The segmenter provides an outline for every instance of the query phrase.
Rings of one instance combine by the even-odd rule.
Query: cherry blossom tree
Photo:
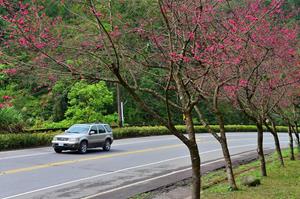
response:
[[[13,3],[7,0],[1,0],[0,5],[5,7],[7,13],[0,18],[6,21],[5,36],[1,41],[5,46],[3,52],[12,51],[17,46],[31,53],[32,57],[31,63],[38,66],[37,70],[41,73],[42,69],[48,73],[60,76],[69,74],[79,79],[102,80],[119,83],[151,117],[161,122],[172,133],[185,144],[189,151],[191,157],[192,171],[192,199],[200,198],[200,159],[192,114],[194,110],[198,113],[200,120],[221,144],[226,164],[228,180],[232,189],[237,189],[234,178],[230,154],[228,149],[223,116],[219,107],[220,100],[228,100],[238,106],[258,125],[258,151],[261,162],[262,174],[266,175],[263,147],[263,124],[267,114],[279,101],[286,79],[291,85],[290,73],[296,72],[294,63],[298,56],[294,46],[297,30],[285,27],[281,9],[281,1],[271,1],[270,5],[265,5],[263,1],[245,1],[245,4],[236,5],[224,0],[213,1],[193,0],[182,1],[160,0],[151,2],[156,10],[147,10],[148,18],[140,18],[125,22],[122,13],[113,13],[114,9],[111,1],[98,2],[93,0],[69,2],[63,4],[79,4],[82,8],[81,13],[70,11],[77,19],[85,22],[73,27],[64,27],[60,17],[50,18],[44,12],[38,1],[34,1],[30,4],[25,4],[21,2]],[[220,127],[220,132],[213,132],[200,110],[197,106],[201,100],[206,100],[213,104],[213,110]],[[173,116],[176,109],[184,115],[187,135],[181,134],[175,127]],[[165,110],[155,110],[146,99],[142,97],[141,93],[145,93],[153,100],[163,101],[165,105]],[[154,88],[144,87],[145,73],[149,78],[147,80],[154,84]],[[24,69],[22,62],[18,62],[20,69]],[[82,35],[79,40],[74,34]],[[162,111],[167,112],[167,116],[163,116]],[[270,100],[264,100],[271,95]]]
[[[236,79],[235,84],[229,84],[224,87],[232,101],[240,107],[251,120],[256,123],[258,131],[258,153],[261,163],[261,172],[263,176],[267,176],[263,148],[263,126],[264,122],[273,109],[280,101],[283,97],[286,90],[286,86],[294,84],[299,81],[299,77],[294,76],[299,73],[299,65],[296,61],[300,58],[297,52],[297,26],[291,27],[287,27],[284,23],[289,16],[285,16],[281,9],[282,2],[272,1],[269,9],[257,9],[260,7],[255,4],[250,5],[250,10],[246,12],[239,11],[241,15],[247,16],[248,20],[250,21],[250,25],[240,24],[243,26],[234,26],[239,27],[240,31],[248,27],[247,33],[242,40],[243,44],[239,54],[243,57],[237,69],[238,79]],[[274,139],[278,141],[277,133],[273,133]],[[280,146],[276,144],[278,148]],[[258,10],[259,12],[255,13]]]

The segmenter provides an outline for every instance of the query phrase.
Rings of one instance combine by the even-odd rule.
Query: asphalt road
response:
[[[11,198],[69,198],[125,198],[132,194],[147,190],[154,186],[160,186],[172,179],[176,180],[181,174],[190,172],[190,161],[188,151],[184,145],[174,136],[154,136],[150,137],[136,138],[117,140],[113,143],[111,151],[105,152],[100,149],[91,150],[86,154],[81,155],[74,152],[67,152],[60,154],[56,154],[51,147],[47,147],[14,151],[0,152],[0,198],[10,199]],[[198,134],[197,138],[199,145],[203,166],[212,165],[223,162],[222,157],[222,152],[219,144],[210,134]],[[231,155],[241,154],[256,150],[256,133],[228,133],[227,136]],[[264,142],[265,149],[270,149],[274,148],[273,136],[266,132]],[[279,134],[282,147],[288,147],[288,138],[287,134]]]

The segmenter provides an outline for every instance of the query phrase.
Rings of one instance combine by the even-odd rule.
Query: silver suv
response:
[[[109,151],[111,147],[113,140],[113,136],[111,127],[107,124],[102,124],[96,123],[98,124],[76,124],[72,126],[62,134],[57,135],[53,138],[52,143],[53,149],[54,147],[55,152],[60,153],[64,150],[77,150],[81,153],[86,153],[88,148],[102,147],[104,151]]]

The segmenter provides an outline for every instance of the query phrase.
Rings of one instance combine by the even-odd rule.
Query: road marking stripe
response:
[[[174,148],[178,147],[182,147],[185,145],[181,144],[174,144],[176,145],[171,145],[153,148],[151,148],[139,150],[125,152],[115,153],[100,156],[96,156],[78,159],[73,160],[69,160],[44,164],[28,167],[16,169],[9,170],[0,172],[0,176],[3,175],[7,174],[11,174],[28,171],[56,166],[60,166],[63,165],[76,163],[86,161],[96,160],[100,159],[109,158],[126,155],[136,154],[140,153],[151,152],[161,150]]]
[[[132,167],[130,167],[115,171],[88,177],[62,183],[46,187],[30,191],[14,195],[3,198],[1,199],[9,199],[34,193],[46,190],[63,186],[79,182],[93,179],[109,175],[126,171],[143,167],[159,164],[171,161],[186,158],[191,156],[187,155],[186,156],[182,156],[174,158],[164,160],[156,162],[140,165]],[[256,146],[256,144],[249,144],[247,145],[241,145],[230,147],[229,148],[229,149],[240,148],[250,146]],[[201,155],[218,151],[220,151],[223,149],[217,149],[208,151],[206,151],[199,154]],[[274,144],[273,142],[271,143],[264,143],[264,145],[270,145]],[[281,143],[288,143],[288,141],[285,141]],[[238,155],[240,154],[235,154]],[[234,156],[236,155],[231,155]],[[207,164],[209,163],[204,163]]]
[[[82,198],[83,199],[90,199],[99,196],[116,191],[120,190],[137,185],[149,182],[150,181],[151,181],[166,177],[179,173],[184,172],[192,169],[190,168],[187,168],[179,170],[170,172],[170,173],[154,177],[144,180],[140,181],[130,184],[120,187],[108,190],[109,191],[106,191],[92,195]],[[219,162],[224,161],[223,158],[214,161],[202,164],[200,165],[203,166],[204,166]]]
[[[6,157],[1,157],[0,160],[14,159],[19,158],[27,157],[36,156],[48,154],[54,153],[52,152],[45,152],[43,153],[38,153],[23,155],[10,156]]]
[[[80,162],[89,161],[102,159],[115,157],[127,155],[143,153],[147,152],[151,152],[161,150],[180,147],[186,146],[181,143],[177,144],[159,147],[131,151],[125,152],[115,153],[106,155],[89,157],[77,159],[55,162],[44,164],[27,167],[14,169],[4,171],[0,171],[0,176],[2,175],[13,174],[23,172],[32,171],[34,170],[47,168],[56,166],[60,166],[64,165],[77,163]],[[249,138],[244,138],[246,139],[231,139],[228,141],[232,140],[234,141],[249,140],[253,140]],[[216,140],[212,141],[208,141],[204,143],[212,142],[215,142]]]

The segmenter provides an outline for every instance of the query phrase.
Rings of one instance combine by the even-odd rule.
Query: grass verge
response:
[[[297,154],[298,158],[294,161],[289,160],[289,151],[284,149],[283,154],[286,166],[284,168],[280,167],[275,153],[271,155],[266,156],[267,164],[268,177],[261,177],[259,169],[260,168],[260,164],[258,160],[242,165],[235,167],[234,170],[239,191],[230,191],[227,183],[225,170],[221,169],[216,171],[210,172],[202,176],[202,193],[201,198],[208,199],[300,199],[300,191],[299,187],[300,183],[300,154]],[[169,189],[165,190],[163,188],[145,193],[139,194],[130,199],[144,199],[163,198],[168,195]],[[261,185],[256,187],[248,187],[241,185],[241,177],[249,175],[255,176],[261,180]],[[176,194],[176,189],[182,191],[181,186],[188,190],[191,188],[190,181],[187,181],[187,184],[185,183],[173,186],[173,194]]]
[[[288,152],[286,149],[283,153],[285,158],[285,167],[283,168],[279,166],[279,162],[277,160],[276,154],[267,157],[268,161],[267,167],[268,177],[260,177],[259,166],[259,161],[255,161],[251,163],[234,168],[234,172],[239,175],[236,175],[237,184],[240,190],[236,191],[229,191],[228,186],[226,182],[225,172],[220,170],[220,171],[213,172],[203,177],[204,190],[203,191],[202,198],[211,199],[219,198],[230,199],[234,198],[239,199],[264,199],[268,198],[277,199],[300,199],[300,167],[299,154],[297,160],[293,161],[289,160],[288,156]],[[248,187],[241,185],[241,177],[246,175],[250,175],[255,176],[261,180],[261,185],[256,187]],[[210,183],[214,181],[222,182],[212,185]]]

